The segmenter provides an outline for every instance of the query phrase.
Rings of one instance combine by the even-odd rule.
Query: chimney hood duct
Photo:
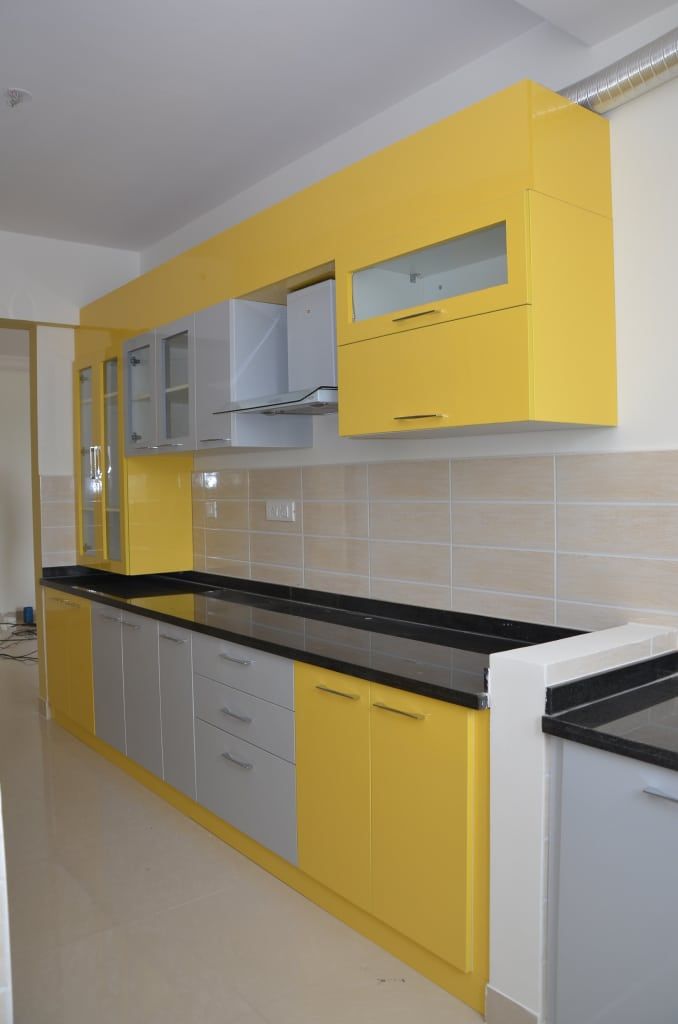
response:
[[[678,29],[674,29],[601,70],[560,91],[561,95],[600,114],[604,114],[625,102],[653,89],[678,75]]]

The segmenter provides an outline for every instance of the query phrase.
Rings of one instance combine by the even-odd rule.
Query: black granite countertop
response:
[[[84,596],[96,601],[280,655],[476,709],[488,707],[487,674],[490,653],[575,635],[572,630],[418,607],[191,572],[167,575],[130,577],[72,567],[44,570],[41,582],[46,586]]]
[[[547,692],[546,714],[542,720],[543,732],[678,771],[678,652],[672,652],[631,665],[551,688]]]

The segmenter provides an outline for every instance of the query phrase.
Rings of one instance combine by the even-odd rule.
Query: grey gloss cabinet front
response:
[[[196,720],[196,768],[198,801],[239,830],[292,863],[297,863],[296,814],[296,781],[294,765],[200,720]]]
[[[193,799],[196,797],[193,690],[191,655],[191,632],[160,622],[158,635],[164,780]]]
[[[162,779],[163,773],[158,648],[158,621],[149,618],[131,615],[125,611],[122,616],[123,646],[123,667],[127,756]]]
[[[95,732],[98,737],[122,753],[126,753],[122,647],[122,614],[114,608],[92,604],[92,632],[93,672],[95,719]]]
[[[674,1024],[678,1019],[678,950],[674,928],[678,915],[678,889],[675,884],[678,859],[678,773],[572,742],[563,741],[560,799],[552,890],[550,894],[549,971],[551,987],[551,1019],[557,1024],[640,1024]]]

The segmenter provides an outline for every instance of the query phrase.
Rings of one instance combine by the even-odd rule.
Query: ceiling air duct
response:
[[[678,29],[675,29],[601,70],[560,91],[563,96],[598,113],[603,114],[673,78],[678,76]]]

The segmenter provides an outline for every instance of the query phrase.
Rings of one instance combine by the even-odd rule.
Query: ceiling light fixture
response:
[[[32,99],[32,94],[27,90],[19,88],[8,88],[4,90],[5,103],[11,108],[14,108]]]

